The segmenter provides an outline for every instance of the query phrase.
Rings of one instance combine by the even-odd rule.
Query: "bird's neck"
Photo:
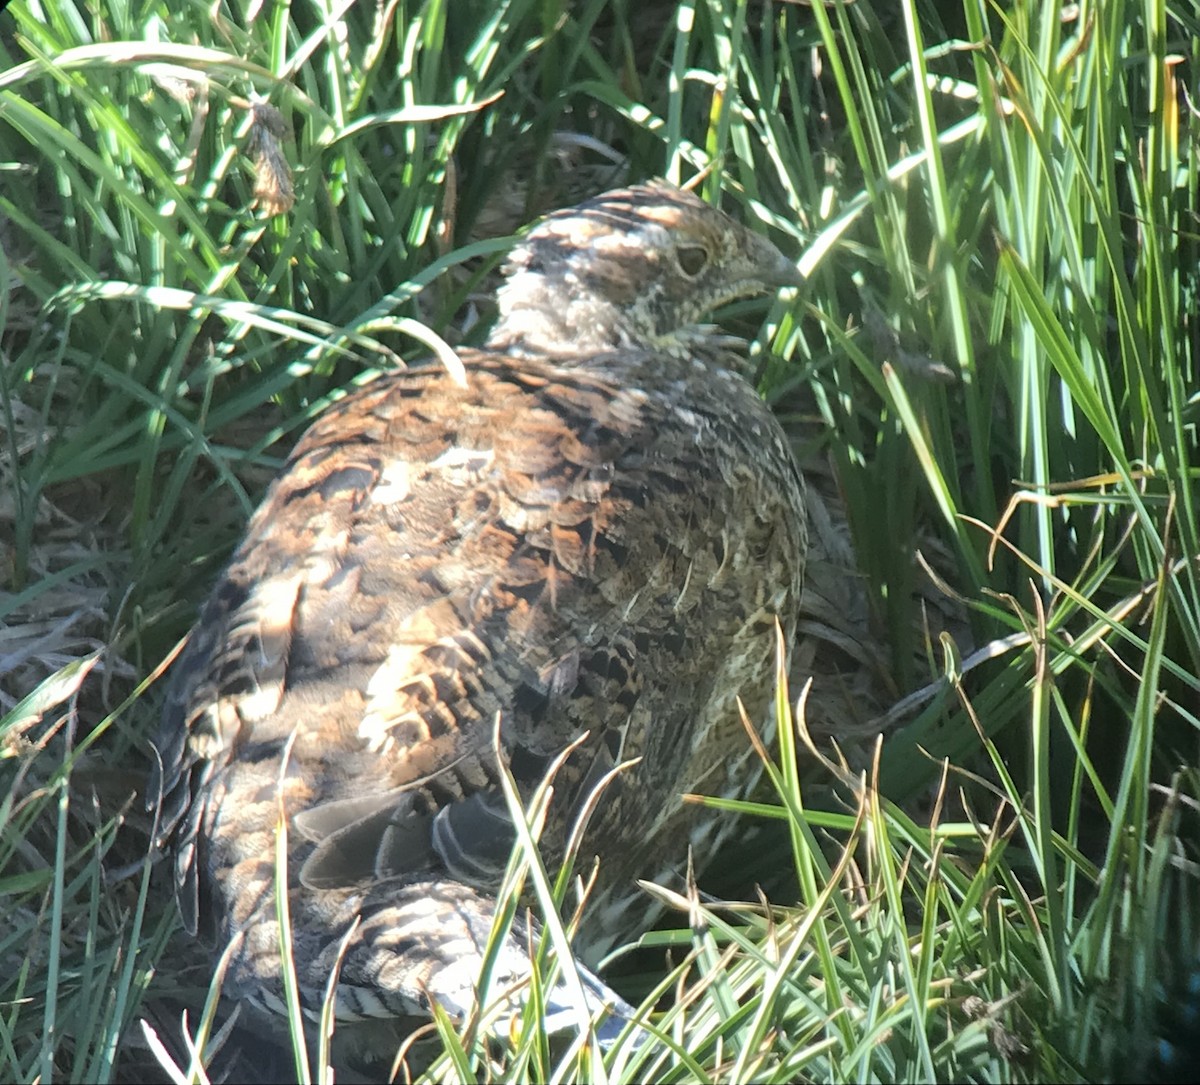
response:
[[[500,316],[488,339],[489,348],[516,354],[560,357],[593,355],[632,347],[637,344],[616,308],[592,295],[573,290],[568,282],[549,282],[541,275],[525,272],[513,275],[500,290],[498,297]]]
[[[519,270],[508,278],[498,293],[499,317],[487,340],[486,348],[520,357],[551,358],[565,364],[614,354],[651,354],[698,361],[747,376],[750,366],[745,356],[746,342],[724,334],[714,325],[689,324],[663,335],[654,331],[648,313],[634,314],[560,279],[550,281],[541,273]]]

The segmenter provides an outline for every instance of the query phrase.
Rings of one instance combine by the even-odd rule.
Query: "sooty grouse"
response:
[[[803,484],[780,426],[743,376],[730,339],[697,322],[717,305],[799,281],[795,268],[770,244],[689,193],[659,182],[616,190],[545,218],[513,252],[499,296],[499,320],[484,349],[462,349],[465,385],[437,365],[384,375],[330,408],[303,437],[255,516],[176,665],[160,738],[163,837],[172,837],[182,916],[193,933],[203,912],[223,939],[244,930],[224,989],[267,1009],[282,1006],[273,841],[280,800],[288,815],[289,907],[300,993],[307,1010],[318,1007],[343,937],[357,918],[340,973],[339,1020],[426,1015],[431,997],[457,1017],[470,1010],[494,910],[493,896],[515,838],[498,782],[493,736],[498,712],[502,748],[526,795],[568,743],[588,734],[558,774],[541,850],[553,864],[595,785],[617,763],[637,759],[603,790],[578,855],[583,870],[599,855],[599,879],[576,941],[585,958],[632,929],[650,906],[634,879],[667,877],[684,863],[689,843],[703,859],[728,821],[679,799],[683,792],[744,795],[760,769],[738,721],[737,696],[764,722],[772,689],[776,618],[789,636],[795,624],[807,542]],[[493,974],[510,983],[528,975],[527,943],[518,922]],[[589,976],[591,1012],[607,990]]]

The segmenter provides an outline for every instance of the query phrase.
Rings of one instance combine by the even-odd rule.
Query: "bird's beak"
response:
[[[784,256],[771,242],[755,233],[752,237],[753,247],[749,255],[755,271],[755,275],[767,288],[776,289],[788,286],[801,286],[804,282],[804,277],[793,261]]]

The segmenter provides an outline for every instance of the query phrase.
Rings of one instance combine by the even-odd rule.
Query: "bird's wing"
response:
[[[290,756],[305,785],[295,828],[310,845],[301,878],[311,886],[347,885],[439,864],[469,884],[491,883],[508,858],[513,832],[498,791],[492,728],[500,712],[502,744],[517,782],[532,787],[564,746],[588,730],[590,739],[563,771],[556,789],[572,803],[619,759],[638,755],[653,765],[679,765],[690,721],[673,718],[670,698],[655,696],[649,717],[645,685],[690,684],[689,701],[715,681],[709,639],[730,636],[776,600],[746,598],[739,570],[796,548],[794,539],[772,539],[785,496],[725,455],[721,442],[755,440],[738,429],[737,411],[718,397],[706,419],[643,391],[633,379],[464,351],[470,377],[464,389],[433,368],[388,375],[339,403],[310,428],[269,493],[206,608],[177,671],[163,722],[164,825],[180,822],[176,852],[185,918],[195,918],[195,841],[223,766],[278,754],[296,732]],[[653,787],[624,801],[653,803]]]

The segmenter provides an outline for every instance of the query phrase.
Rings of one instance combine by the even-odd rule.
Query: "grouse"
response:
[[[281,809],[287,818],[287,898],[300,1000],[314,1014],[346,938],[337,991],[338,1021],[427,1016],[433,999],[458,1020],[470,1012],[514,832],[501,787],[496,745],[526,798],[566,747],[577,743],[558,771],[540,848],[549,865],[560,861],[578,815],[589,811],[578,862],[599,871],[575,944],[585,962],[630,930],[651,907],[636,878],[660,879],[710,854],[730,821],[680,795],[744,796],[762,769],[740,724],[738,703],[768,727],[778,621],[789,638],[795,629],[807,545],[804,485],[781,427],[744,375],[737,341],[700,322],[717,305],[800,282],[796,268],[771,244],[687,191],[658,181],[611,191],[545,217],[511,253],[497,297],[499,317],[484,347],[459,351],[466,377],[436,364],[383,374],[329,408],[303,436],[257,511],[175,665],[157,741],[162,843],[172,851],[183,924],[243,939],[231,958],[224,991],[265,1010],[283,1010],[274,840]],[[494,974],[517,984],[528,976],[528,933],[518,920],[502,947]],[[586,972],[589,1014],[616,997]]]

